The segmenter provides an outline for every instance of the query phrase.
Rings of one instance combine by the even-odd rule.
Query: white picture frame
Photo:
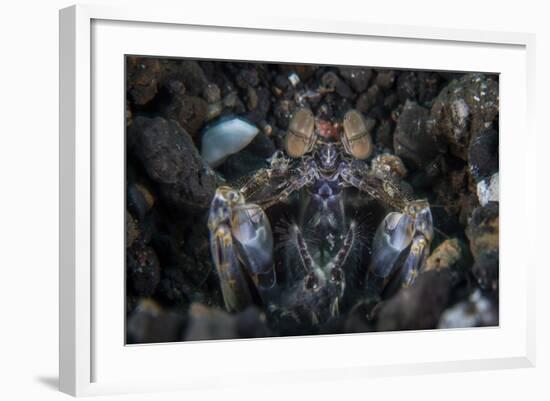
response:
[[[520,260],[521,272],[513,277],[507,273],[519,258],[514,248],[525,249],[533,246],[505,226],[535,231],[536,211],[527,205],[533,191],[535,178],[526,172],[535,170],[535,134],[532,126],[534,105],[534,35],[530,34],[371,24],[365,21],[330,21],[271,16],[204,14],[191,11],[144,8],[117,8],[101,5],[78,5],[60,11],[60,390],[73,395],[83,395],[175,389],[196,389],[224,386],[244,386],[252,377],[257,385],[275,377],[281,382],[349,378],[360,379],[373,376],[535,366],[534,312],[534,259]],[[501,323],[498,328],[317,337],[206,342],[199,344],[171,344],[128,347],[121,338],[124,316],[121,300],[124,262],[121,258],[123,226],[120,179],[124,173],[123,157],[124,135],[123,120],[120,84],[123,80],[122,54],[137,54],[197,57],[199,53],[212,58],[366,65],[363,56],[316,54],[315,47],[319,39],[328,42],[338,40],[342,50],[365,46],[395,47],[399,52],[383,51],[376,53],[377,66],[486,71],[501,73],[501,244]],[[212,372],[202,363],[172,375],[183,346],[188,359],[200,354],[216,353],[222,361],[244,361],[222,364]],[[377,354],[375,350],[389,344],[395,347],[409,341],[419,348],[430,346],[435,351],[423,359],[405,347],[391,355]],[[507,168],[514,145],[509,135],[519,130],[525,133],[525,142],[532,145],[516,151],[515,161],[521,165],[513,171]],[[201,46],[186,53],[177,40],[162,40],[188,34],[201,40]],[[284,56],[276,45],[289,39],[311,46]],[[251,54],[254,35],[261,35],[263,41],[273,44],[269,52]],[[222,32],[232,43],[209,52],[208,45]],[[431,65],[428,57],[417,60],[411,56],[436,49],[442,59]],[[361,359],[361,352],[331,353],[335,349],[364,349],[373,348],[366,358]],[[164,372],[148,370],[156,361],[172,359]],[[103,136],[93,134],[114,126],[108,148]],[[314,359],[314,350],[322,345],[329,356],[323,359]],[[514,192],[507,182],[524,182],[524,193]],[[248,363],[258,354],[269,355],[260,366]],[[287,369],[280,355],[298,355]],[[455,351],[437,352],[449,341],[457,344]],[[480,344],[478,348],[468,351],[460,347],[461,343]],[[480,55],[476,65],[466,56],[473,51]],[[116,193],[112,211],[105,193]],[[131,367],[139,365],[145,370],[143,377]],[[128,37],[140,37],[140,44],[130,43]],[[459,63],[450,54],[465,54]],[[106,230],[109,220],[115,225],[113,230]],[[107,262],[115,272],[105,273]],[[513,118],[505,112],[518,109]],[[518,299],[511,299],[511,288]],[[116,305],[107,311],[106,304]],[[148,36],[139,36],[146,29]]]

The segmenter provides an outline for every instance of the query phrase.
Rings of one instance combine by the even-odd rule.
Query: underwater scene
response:
[[[359,66],[305,65],[126,56],[126,289],[126,343],[132,344],[265,337],[499,326],[499,75],[489,73],[425,71]]]

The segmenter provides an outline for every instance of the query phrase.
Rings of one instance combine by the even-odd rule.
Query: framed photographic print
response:
[[[521,233],[532,229],[534,211],[528,206],[534,137],[529,124],[533,92],[533,39],[531,35],[403,27],[272,18],[246,19],[213,14],[117,9],[100,6],[76,6],[60,11],[61,134],[60,390],[76,395],[207,387],[291,380],[297,373],[304,380],[426,372],[529,366],[534,363],[532,262],[523,251],[531,246]],[[517,147],[518,132],[526,146]]]

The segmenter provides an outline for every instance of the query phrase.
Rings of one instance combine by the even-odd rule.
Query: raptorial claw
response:
[[[414,221],[412,217],[406,214],[395,212],[388,214],[378,228],[374,236],[370,270],[378,277],[385,278],[389,276],[394,271],[397,264],[404,251],[410,246],[414,233]]]
[[[410,286],[414,281],[425,261],[427,257],[429,242],[422,236],[416,236],[413,241],[410,247],[409,252],[404,262],[399,274],[401,284],[404,286]]]
[[[215,266],[220,280],[220,284],[225,305],[229,311],[235,311],[243,309],[252,302],[252,296],[249,290],[247,282],[243,272],[235,254],[234,246],[230,229],[225,225],[220,225],[211,235],[210,244]]]
[[[405,211],[415,219],[415,232],[423,235],[429,243],[433,238],[434,233],[433,226],[433,221],[431,211],[429,204],[427,200],[417,200],[409,203],[405,209]]]
[[[239,251],[238,254],[239,258],[248,271],[257,286],[270,287],[274,284],[273,269],[273,237],[270,224],[264,212],[258,205],[250,204],[237,206],[233,211],[232,226],[232,232]]]
[[[377,230],[373,242],[373,247],[370,270],[374,275],[387,280],[391,279],[393,285],[408,286],[412,284],[425,262],[433,236],[433,226],[432,217],[428,202],[424,200],[411,202],[405,209],[405,213],[392,212],[388,214]]]
[[[254,204],[246,204],[243,196],[240,192],[228,187],[221,187],[217,190],[212,202],[209,216],[210,244],[214,264],[218,274],[226,308],[231,311],[241,310],[250,304],[254,300],[253,292],[257,291],[261,298],[262,290],[272,287],[275,282],[272,254],[273,248],[273,238],[270,225],[266,215],[260,207]]]

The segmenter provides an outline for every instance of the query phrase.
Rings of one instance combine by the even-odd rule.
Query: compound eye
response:
[[[372,140],[369,132],[368,132],[365,120],[360,112],[356,110],[349,110],[344,117],[343,128],[343,133],[341,137],[342,142],[347,153],[353,156],[354,158],[362,160],[368,158],[372,152],[373,148]]]
[[[285,146],[286,152],[290,157],[295,158],[301,157],[312,149],[316,139],[314,131],[315,123],[313,113],[308,108],[299,108],[293,115],[290,121],[288,131],[285,138]]]

